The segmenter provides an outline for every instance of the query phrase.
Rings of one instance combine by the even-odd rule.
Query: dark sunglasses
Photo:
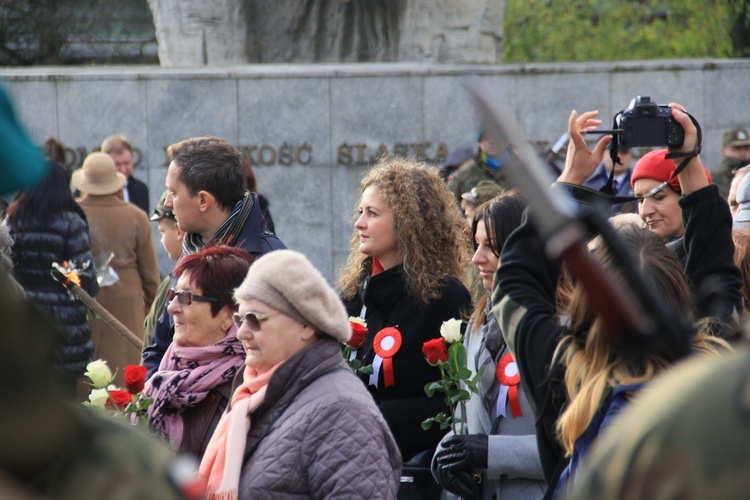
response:
[[[178,303],[183,306],[190,306],[193,301],[200,302],[219,302],[219,299],[211,297],[207,297],[193,294],[192,292],[186,291],[182,291],[178,292],[173,289],[169,289],[167,296],[167,303],[171,303],[176,296],[178,299]]]
[[[244,316],[238,313],[233,313],[233,320],[235,325],[239,330],[242,326],[245,322],[251,331],[256,332],[260,330],[262,321],[273,315],[278,313],[280,311],[275,311],[265,314],[260,314],[253,312],[244,313]]]

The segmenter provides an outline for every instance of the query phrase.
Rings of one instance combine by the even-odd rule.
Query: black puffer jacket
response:
[[[13,250],[14,270],[17,279],[27,292],[27,296],[40,310],[58,324],[64,336],[63,341],[57,352],[56,369],[64,377],[83,376],[87,363],[91,361],[94,347],[89,326],[86,320],[86,306],[78,299],[73,299],[64,287],[51,276],[51,263],[75,262],[79,267],[85,262],[91,263],[90,267],[79,271],[82,289],[94,296],[98,291],[95,272],[91,259],[89,231],[86,221],[78,214],[66,211],[55,215],[51,221],[37,221],[10,226],[10,233],[14,240]]]

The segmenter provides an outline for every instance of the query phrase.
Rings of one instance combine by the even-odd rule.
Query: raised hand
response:
[[[558,179],[559,182],[563,182],[580,185],[591,176],[601,162],[604,154],[611,140],[611,136],[603,136],[597,142],[593,150],[589,149],[582,132],[596,129],[602,123],[597,117],[599,111],[588,111],[579,116],[574,109],[569,117],[568,132],[570,136],[564,169]]]

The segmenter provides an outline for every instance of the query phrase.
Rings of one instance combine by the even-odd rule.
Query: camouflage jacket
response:
[[[493,171],[481,158],[481,153],[477,153],[472,161],[461,167],[454,175],[448,183],[448,188],[460,205],[462,194],[469,191],[480,182],[486,180],[492,181],[502,187],[507,187],[508,185],[502,165],[498,169],[497,171]]]

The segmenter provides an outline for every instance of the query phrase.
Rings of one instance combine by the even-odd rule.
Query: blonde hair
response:
[[[736,266],[741,270],[743,277],[743,284],[740,290],[743,300],[743,307],[746,312],[750,312],[750,232],[745,231],[738,229],[733,229],[732,233],[733,241],[735,246],[734,261]]]
[[[594,316],[590,310],[588,300],[582,287],[576,286],[570,306],[570,332],[562,338],[553,357],[553,364],[558,363],[565,366],[564,381],[568,396],[569,404],[558,420],[556,428],[560,440],[568,454],[572,453],[576,441],[588,428],[608,394],[617,386],[648,382],[674,363],[674,355],[667,350],[642,352],[635,360],[614,343],[608,335],[601,316]],[[672,307],[688,308],[692,302],[690,286],[678,259],[655,234],[626,223],[619,231],[625,243],[637,260],[638,267],[651,278],[657,295]],[[713,324],[710,319],[702,319],[695,325],[691,342],[695,352],[714,355],[723,350],[732,350],[726,342],[709,334]],[[622,282],[611,254],[600,247],[596,253],[604,269],[614,280]]]
[[[392,212],[397,236],[397,247],[402,263],[407,295],[425,305],[440,297],[443,280],[450,276],[463,276],[468,262],[468,253],[463,230],[464,223],[459,213],[453,197],[435,171],[426,165],[413,160],[397,157],[380,160],[361,180],[361,193],[369,186],[377,187],[379,193]],[[337,284],[344,300],[354,298],[361,280],[371,269],[372,259],[359,251],[359,235],[356,227],[352,233],[348,259],[340,271]]]
[[[126,150],[132,153],[133,151],[130,141],[122,134],[110,135],[102,141],[101,150],[102,152],[108,154],[119,154]]]

